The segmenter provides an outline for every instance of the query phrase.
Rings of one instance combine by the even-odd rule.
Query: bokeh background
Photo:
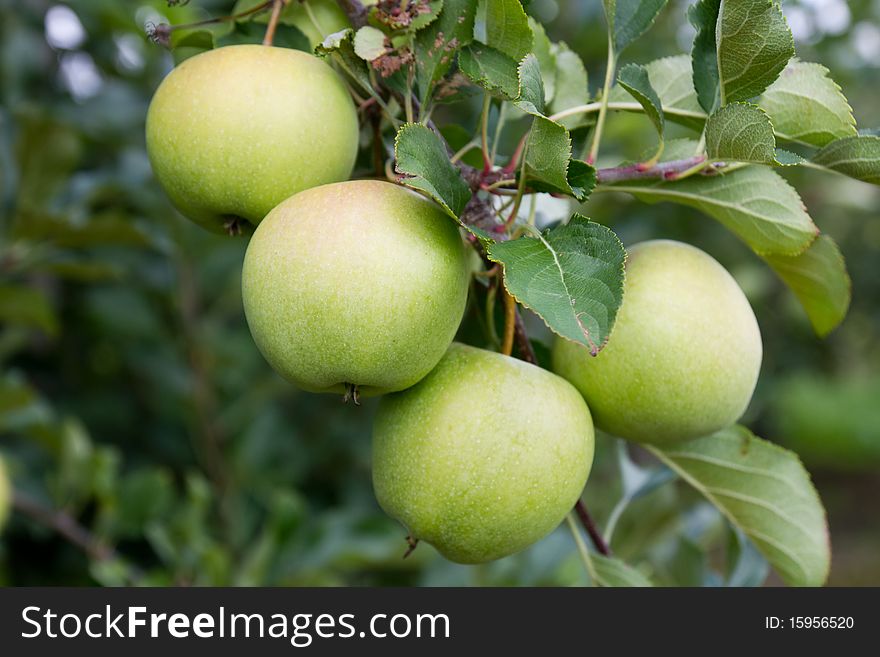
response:
[[[356,409],[333,397],[299,393],[274,374],[255,349],[244,322],[238,281],[246,240],[216,237],[188,223],[170,206],[151,174],[144,147],[143,122],[150,95],[173,64],[171,54],[144,38],[144,25],[228,14],[233,2],[199,0],[170,9],[160,0],[0,0],[0,450],[27,513],[15,512],[0,539],[0,584],[547,585],[582,584],[586,576],[565,527],[519,555],[477,568],[450,564],[425,545],[404,561],[404,531],[378,509],[370,487],[369,432],[375,401]],[[880,188],[808,170],[787,171],[819,226],[841,244],[853,281],[853,303],[846,322],[825,340],[816,339],[801,309],[768,268],[721,226],[694,211],[673,205],[646,206],[616,195],[598,196],[581,211],[613,227],[627,244],[656,236],[686,240],[708,251],[733,272],[755,308],[766,344],[761,382],[744,422],[757,434],[797,450],[811,472],[829,513],[833,551],[831,585],[880,585],[880,275]],[[723,583],[729,529],[715,510],[681,484],[668,483],[630,505],[617,523],[612,548],[661,584],[714,585]],[[783,3],[801,58],[826,64],[852,103],[860,127],[880,127],[880,0],[802,0]],[[594,90],[601,79],[605,46],[600,0],[533,0],[529,9],[554,40],[564,40],[585,58]],[[649,35],[628,50],[626,60],[640,62],[689,50],[693,31],[684,19],[687,0],[673,0]],[[620,494],[619,444],[600,436],[597,461],[585,498],[602,525]],[[655,139],[644,117],[615,114],[609,125],[603,156],[611,163],[640,154]],[[479,98],[444,113],[469,128],[475,125]],[[543,220],[560,220],[572,209],[564,203],[541,202]],[[45,527],[71,520],[90,533],[67,535]],[[525,124],[513,123],[504,138],[512,142]]]

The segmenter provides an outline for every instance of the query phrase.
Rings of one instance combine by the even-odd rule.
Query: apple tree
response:
[[[737,280],[711,255],[679,240],[659,239],[624,244],[605,215],[625,198],[689,207],[710,219],[778,277],[800,303],[819,341],[845,320],[852,286],[836,241],[822,232],[787,176],[800,167],[880,185],[880,136],[857,126],[847,99],[825,66],[800,59],[778,0],[698,0],[678,20],[694,27],[689,50],[652,61],[631,61],[627,49],[650,32],[660,13],[678,10],[664,0],[603,0],[605,59],[586,62],[531,14],[528,0],[239,0],[229,14],[182,23],[150,25],[149,37],[173,54],[175,66],[157,89],[146,114],[146,146],[153,174],[181,214],[225,239],[247,242],[241,273],[243,313],[257,349],[276,372],[301,391],[339,395],[351,413],[368,397],[380,397],[373,423],[371,477],[377,503],[400,524],[397,558],[429,544],[452,562],[485,563],[519,552],[565,524],[590,582],[598,586],[652,586],[652,574],[614,553],[613,537],[623,515],[637,510],[639,500],[678,479],[726,519],[730,583],[759,584],[770,566],[787,585],[820,586],[828,577],[831,550],[825,509],[799,457],[739,424],[754,397],[765,354],[758,320]],[[618,474],[607,520],[600,528],[583,499],[607,483],[590,477],[599,440],[610,448]],[[637,156],[620,161],[614,122],[636,117],[652,130]],[[588,69],[605,73],[591,86]]]

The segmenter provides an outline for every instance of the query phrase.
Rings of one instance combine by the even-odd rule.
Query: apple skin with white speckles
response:
[[[607,345],[593,358],[585,347],[557,338],[553,351],[553,370],[577,386],[591,408],[597,428],[632,441],[664,446],[714,433],[736,422],[748,405],[756,384],[762,359],[762,340],[754,312],[733,277],[708,254],[690,245],[663,239],[641,243],[628,250],[624,298]]]
[[[364,180],[330,184],[301,192],[276,207],[260,224],[251,239],[243,263],[242,288],[245,313],[254,340],[266,359],[280,374],[300,388],[314,392],[344,392],[347,384],[356,385],[364,397],[407,388],[420,380],[436,365],[454,338],[464,313],[470,277],[470,263],[457,224],[434,203],[414,192],[389,182]]]
[[[355,108],[346,88],[332,68],[318,58],[296,50],[255,45],[237,45],[214,49],[185,60],[164,79],[151,101],[146,120],[146,144],[153,171],[176,207],[187,217],[212,231],[223,232],[232,218],[243,228],[258,224],[271,209],[291,195],[314,186],[344,180],[350,176],[357,153],[359,128]]]
[[[590,411],[578,391],[565,380],[544,369],[501,354],[454,343],[435,369],[415,387],[382,398],[375,420],[373,436],[373,486],[382,509],[402,523],[412,537],[428,542],[449,560],[461,563],[482,563],[513,554],[543,538],[559,525],[581,495],[593,462],[594,434]]]
[[[0,456],[0,531],[1,533],[10,512],[12,492],[11,486],[3,459]]]

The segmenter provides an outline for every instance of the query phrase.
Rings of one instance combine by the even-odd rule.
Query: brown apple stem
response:
[[[72,544],[80,549],[91,559],[97,561],[103,561],[113,558],[115,554],[114,550],[81,525],[70,515],[66,512],[49,508],[21,491],[16,490],[13,494],[12,506],[15,511],[53,530]]]
[[[574,509],[596,549],[599,553],[605,556],[611,556],[611,550],[598,530],[583,501],[579,499],[576,503]]]
[[[414,550],[418,547],[419,541],[420,539],[412,537],[411,535],[407,535],[406,540],[408,546],[402,558],[405,559],[411,555]]]
[[[345,392],[343,398],[343,403],[353,402],[355,406],[360,406],[360,395],[358,385],[350,383],[345,383]]]
[[[516,300],[504,289],[503,284],[499,286],[504,299],[505,321],[502,343],[501,353],[507,356],[512,354],[516,322],[515,319],[517,314],[516,309]]]
[[[285,4],[285,0],[274,0],[271,14],[263,41],[263,46],[270,46],[272,45],[282,9]]]

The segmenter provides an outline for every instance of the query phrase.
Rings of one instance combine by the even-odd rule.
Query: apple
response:
[[[186,216],[211,230],[237,232],[259,223],[272,208],[292,194],[316,186],[349,178],[357,154],[359,130],[355,108],[346,87],[331,67],[318,58],[296,50],[248,44],[224,47],[202,53],[184,61],[164,79],[151,101],[146,120],[147,149],[154,172],[176,207]]]
[[[590,411],[575,387],[545,369],[503,355],[454,342],[436,368],[415,387],[382,398],[375,420],[373,436],[373,485],[380,507],[403,524],[412,538],[427,541],[452,562],[482,563],[516,553],[547,535],[562,521],[581,495],[593,462],[594,434]]]
[[[276,207],[258,227],[250,241],[243,264],[242,287],[245,314],[255,342],[267,361],[283,376],[302,389],[315,392],[347,392],[368,396],[403,389],[415,384],[437,364],[456,334],[465,308],[470,275],[468,256],[457,226],[435,203],[414,192],[388,182],[367,180],[330,184],[301,192]]]
[[[3,459],[0,456],[0,531],[2,531],[9,514],[11,503],[12,494],[11,487]]]
[[[706,435],[733,424],[745,411],[756,385],[762,358],[762,341],[756,318],[743,292],[727,271],[708,254],[688,244],[665,240],[640,243],[628,250],[624,299],[606,347],[594,358],[585,347],[557,338],[553,351],[553,370],[578,387],[592,410],[598,428],[626,439],[662,446]]]

